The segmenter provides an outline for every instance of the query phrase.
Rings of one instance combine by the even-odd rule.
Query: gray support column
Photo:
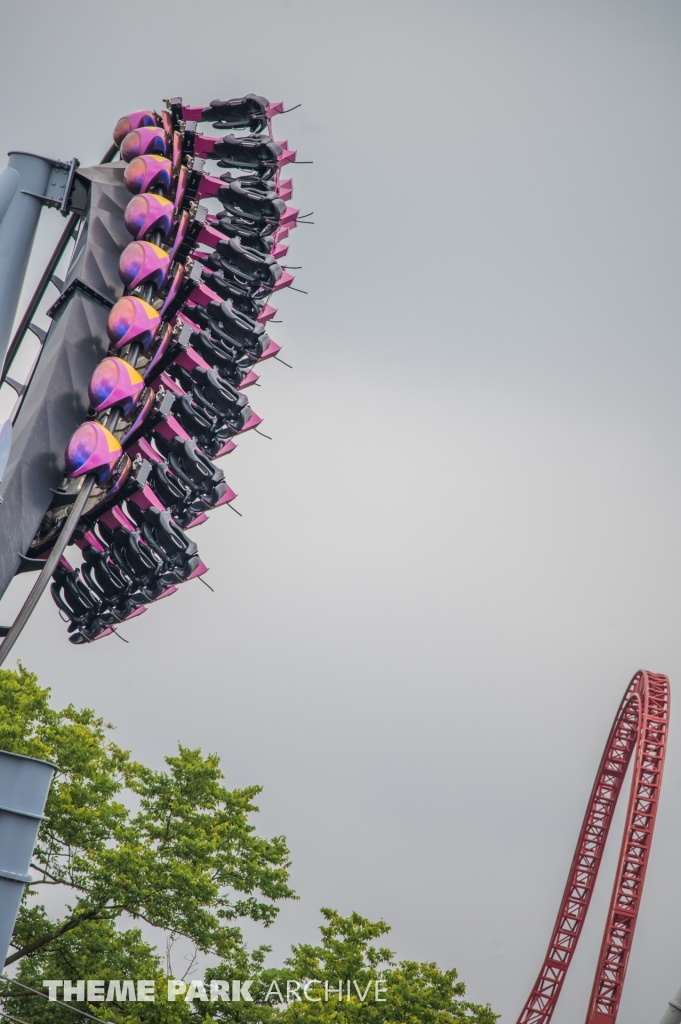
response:
[[[6,961],[17,914],[25,886],[32,880],[28,873],[38,832],[54,771],[56,765],[0,750],[0,966]]]
[[[681,1020],[681,988],[675,996],[673,1000],[670,1000],[666,1011],[661,1019],[660,1024],[680,1024]]]
[[[108,308],[77,287],[54,315],[34,373],[13,426],[12,446],[0,488],[0,596],[5,592],[43,519],[64,471],[64,451],[70,436],[86,417],[89,405],[88,386],[93,370],[106,355],[110,345],[106,330]],[[124,184],[125,163],[116,163],[81,169],[80,174],[91,181],[88,211],[65,278],[65,292],[76,279],[93,288],[113,304],[123,293],[123,284],[118,273],[119,255],[132,239],[123,221],[123,213],[131,196]]]
[[[35,197],[45,195],[54,163],[48,159],[32,154],[16,151],[10,153],[8,165],[0,176],[0,367],[2,366],[11,335],[13,324],[42,206],[40,199]]]

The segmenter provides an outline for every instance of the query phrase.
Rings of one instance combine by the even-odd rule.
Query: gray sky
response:
[[[681,6],[659,0],[275,0],[178,3],[25,0],[4,6],[0,67],[3,146],[96,161],[118,116],[178,93],[194,104],[254,91],[303,106],[276,126],[314,166],[296,168],[295,205],[315,212],[316,226],[294,233],[290,262],[305,264],[296,282],[311,293],[281,298],[285,322],[272,331],[295,370],[268,364],[252,399],[273,442],[249,435],[223,464],[243,519],[223,508],[195,533],[216,594],[195,582],[124,630],[129,646],[113,640],[73,649],[48,597],[43,601],[15,650],[53,688],[56,702],[88,703],[118,724],[117,739],[157,766],[178,741],[220,753],[229,785],[264,784],[259,828],[289,836],[300,902],[284,909],[268,937],[281,956],[290,942],[314,940],[321,904],[388,919],[398,955],[458,967],[471,995],[514,1021],[541,963],[601,750],[626,683],[639,666],[680,677],[681,455],[679,278],[681,150],[679,142]],[[620,1024],[654,1023],[681,982],[680,751],[675,714],[653,855],[621,1011]],[[618,835],[555,1021],[564,1024],[584,1016],[609,894]],[[43,258],[62,223],[47,213],[36,256]],[[6,622],[31,581],[20,579],[0,607]]]

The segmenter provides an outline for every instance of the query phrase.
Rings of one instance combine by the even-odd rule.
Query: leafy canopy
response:
[[[454,969],[443,971],[436,964],[394,960],[394,952],[374,944],[391,930],[384,921],[372,922],[356,913],[344,918],[335,910],[322,908],[325,923],[320,928],[322,938],[319,945],[301,944],[295,946],[283,969],[263,969],[258,972],[254,992],[256,1000],[252,1005],[240,1003],[197,1004],[197,1011],[216,1021],[249,1021],[270,1024],[392,1024],[450,1024],[467,1021],[471,1024],[493,1024],[498,1019],[489,1006],[476,1005],[465,1000],[465,986]],[[208,978],[225,977],[218,966],[205,973]],[[280,1003],[278,994],[292,996],[289,1002]],[[306,989],[310,998],[306,1000],[303,988],[304,982],[314,982]]]
[[[226,958],[243,944],[237,921],[246,917],[269,926],[277,914],[279,900],[295,897],[288,883],[289,854],[284,837],[262,839],[248,819],[258,809],[253,802],[261,787],[229,791],[223,785],[218,756],[180,747],[177,756],[166,758],[167,770],[157,772],[135,761],[109,738],[110,728],[91,710],[68,707],[58,712],[49,706],[49,690],[39,686],[36,677],[21,667],[18,672],[0,670],[0,749],[53,761],[59,766],[50,792],[32,866],[36,880],[21,908],[8,964],[35,951],[88,921],[114,921],[124,914],[190,939],[199,950]],[[67,914],[58,921],[50,920],[41,907],[30,906],[30,896],[46,886],[66,886],[71,896]]]
[[[230,791],[223,786],[218,757],[181,747],[160,773],[138,763],[110,739],[110,727],[90,709],[51,709],[48,689],[39,687],[36,677],[20,666],[17,672],[0,670],[0,748],[54,762],[58,766],[32,864],[38,880],[28,889],[16,924],[9,962],[19,961],[16,980],[40,990],[44,979],[156,979],[156,1002],[76,1003],[100,1020],[125,1024],[462,1024],[493,1024],[498,1019],[489,1007],[469,1003],[455,970],[442,971],[436,964],[394,960],[393,951],[375,944],[390,930],[386,923],[324,909],[320,945],[296,944],[280,969],[265,966],[266,945],[249,952],[243,941],[238,921],[246,917],[269,926],[276,917],[279,900],[296,897],[288,885],[289,854],[284,837],[261,839],[249,821],[260,786]],[[252,979],[253,1002],[167,1002],[164,960],[137,928],[120,927],[123,914],[192,940],[197,950],[218,956],[220,963],[206,972],[205,979]],[[31,1024],[73,1024],[78,1019],[71,1009],[4,987],[3,1010]],[[47,885],[69,893],[65,916],[53,920],[34,898]],[[335,993],[340,981],[353,983],[340,1001]],[[306,981],[309,993],[318,1003],[299,996]],[[279,1002],[278,993],[287,996],[287,982],[292,982],[289,1001]]]

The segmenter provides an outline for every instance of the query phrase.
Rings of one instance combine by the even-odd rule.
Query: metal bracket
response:
[[[36,559],[20,554],[19,553],[20,564],[15,573],[15,576],[23,573],[35,571],[41,571],[45,563],[45,559]]]
[[[48,317],[53,318],[61,308],[70,298],[73,293],[78,290],[82,292],[100,304],[110,309],[115,305],[114,301],[78,278],[75,278],[60,295],[53,305],[45,312]]]
[[[7,383],[20,397],[24,394],[27,389],[26,385],[18,382],[9,376],[5,376],[3,383]]]
[[[68,195],[68,202],[67,213],[75,213],[82,217],[84,216],[87,210],[91,182],[76,172],[73,181],[72,186]],[[77,236],[77,230],[75,228],[74,241]]]
[[[71,491],[52,488],[49,489],[54,496],[49,507],[49,511],[59,508],[61,508],[74,503],[78,495],[78,490]]]
[[[46,206],[58,209],[62,216],[67,216],[70,211],[70,197],[74,188],[76,172],[80,164],[77,158],[73,158],[69,163],[58,161],[53,161],[49,180],[46,189],[45,195],[39,195],[23,189],[22,194],[30,195],[38,199]]]
[[[47,331],[46,331],[35,324],[30,322],[28,328],[39,340],[42,346],[47,338]]]

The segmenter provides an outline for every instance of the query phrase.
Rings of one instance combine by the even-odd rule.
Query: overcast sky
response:
[[[268,937],[280,958],[292,941],[314,941],[321,905],[389,920],[397,955],[457,967],[472,996],[514,1021],[539,969],[600,755],[619,701],[632,674],[643,666],[681,680],[681,537],[680,78],[681,6],[674,0],[204,0],[200,3],[24,0],[4,6],[0,44],[1,152],[15,147],[92,163],[105,151],[118,116],[177,94],[193,105],[254,91],[303,108],[275,122],[276,132],[315,165],[295,168],[295,206],[314,211],[315,226],[294,233],[290,257],[309,296],[286,294],[278,303],[286,321],[271,331],[294,370],[268,363],[251,399],[273,441],[250,435],[222,465],[244,518],[222,508],[195,533],[215,593],[194,582],[123,630],[130,646],[113,639],[75,649],[47,596],[14,650],[53,690],[56,703],[87,703],[118,725],[117,740],[155,766],[181,742],[220,753],[229,785],[264,784],[259,829],[289,837],[300,901],[283,909]],[[681,743],[676,709],[657,830],[619,1024],[655,1024],[681,982]],[[614,867],[618,834],[554,1023],[571,1024],[585,1015]],[[62,222],[48,211],[35,252],[34,279]],[[22,576],[0,606],[7,623],[33,579]]]

